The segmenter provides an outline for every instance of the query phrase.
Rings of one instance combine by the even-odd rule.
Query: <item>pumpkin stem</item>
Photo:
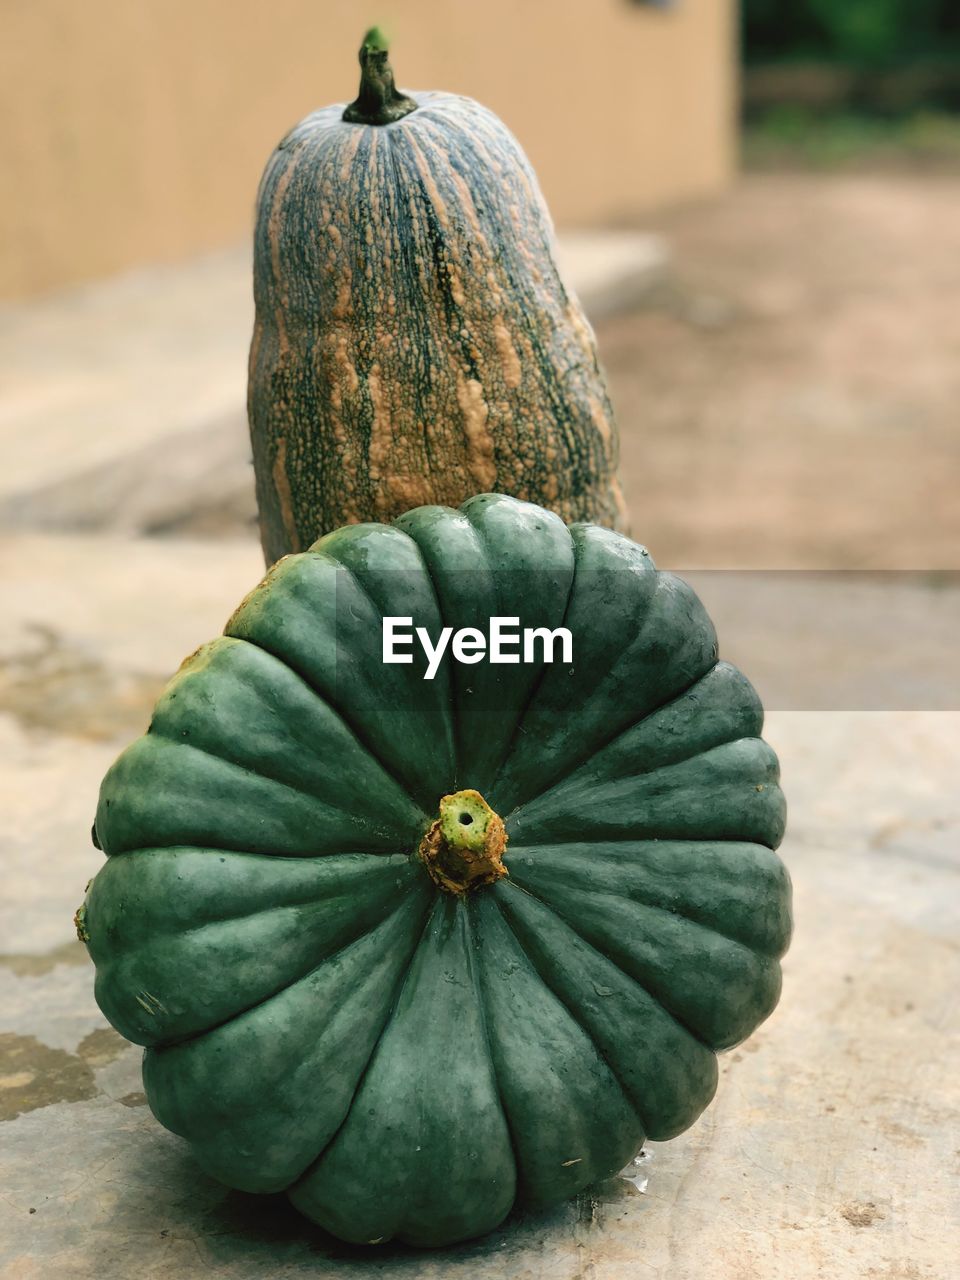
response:
[[[492,883],[509,874],[501,859],[508,840],[503,822],[476,790],[468,789],[441,798],[438,816],[420,843],[419,853],[431,878],[437,886],[447,892],[462,895],[479,886]]]
[[[417,102],[397,91],[388,56],[388,42],[381,30],[375,26],[366,33],[359,52],[361,79],[358,97],[344,109],[343,121],[371,125],[384,125],[398,120],[417,109]]]

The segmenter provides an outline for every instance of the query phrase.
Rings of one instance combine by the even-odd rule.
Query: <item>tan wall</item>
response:
[[[529,152],[558,223],[588,224],[710,191],[727,181],[733,166],[734,0],[678,0],[675,11],[654,10],[625,0],[377,0],[369,5],[350,0],[1,0],[0,5],[0,296],[22,296],[150,261],[170,260],[235,241],[249,233],[256,187],[267,154],[289,125],[315,107],[355,96],[355,52],[367,18],[379,18],[393,35],[393,62],[404,87],[451,89],[479,98],[502,116]]]

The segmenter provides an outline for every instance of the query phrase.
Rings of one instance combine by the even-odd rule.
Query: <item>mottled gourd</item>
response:
[[[624,528],[624,507],[617,479],[617,433],[592,330],[557,266],[552,223],[531,167],[513,136],[493,113],[469,98],[441,92],[398,93],[381,36],[375,30],[363,41],[361,91],[354,104],[329,106],[304,118],[280,143],[266,166],[259,192],[254,248],[255,326],[249,360],[248,407],[263,546],[268,564],[344,524],[393,518],[422,503],[455,504],[490,489],[542,504],[565,518]]]

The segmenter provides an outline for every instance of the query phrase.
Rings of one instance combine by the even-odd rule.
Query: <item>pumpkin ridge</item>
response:
[[[589,1028],[565,999],[546,978],[536,960],[529,952],[506,912],[494,895],[490,895],[506,927],[516,940],[518,946],[543,984],[566,1011],[573,1022],[583,1033],[607,1067],[613,1079],[617,1084],[628,1107],[635,1115],[644,1136],[648,1133],[648,1125],[645,1117],[619,1073],[603,1049],[596,1041]],[[517,884],[513,884],[513,888],[532,897],[528,890]]]
[[[250,1191],[282,1191],[311,1163],[326,1140],[318,1136],[318,1117],[323,1122],[330,1097],[311,1113],[306,1126],[312,1132],[294,1167],[286,1169],[272,1185],[250,1185],[250,1173],[259,1182],[263,1167],[256,1151],[236,1152],[241,1158],[240,1166],[226,1167],[216,1151],[219,1125],[210,1123],[220,1114],[229,1126],[236,1116],[228,1102],[225,1114],[216,1079],[216,1058],[225,1041],[252,1037],[255,1042],[264,1032],[263,1022],[277,1016],[277,1011],[262,1012],[263,1001],[236,1019],[225,1021],[212,1030],[207,1045],[201,1038],[147,1053],[144,1064],[144,1084],[161,1124],[187,1137],[202,1168],[229,1185]],[[326,958],[300,980],[274,993],[270,999],[287,1003],[279,1006],[281,1039],[297,1038],[296,1025],[288,1018],[291,1005],[316,1022],[315,999],[328,1006],[336,999],[336,971],[356,970],[358,957],[363,961],[373,949],[377,953],[374,968],[393,970],[394,978],[403,963],[402,947],[415,945],[417,934],[409,935],[409,898],[400,910],[380,921],[377,926]],[[351,985],[330,1019],[320,1029],[318,1038],[290,1060],[291,1071],[267,1083],[263,1100],[268,1111],[290,1107],[290,1079],[310,1068],[317,1048],[322,1046],[329,1057],[329,1047],[322,1045],[332,1025],[335,1039],[343,1039],[343,1024],[350,1021],[351,993],[371,994],[369,973],[360,976],[359,988]],[[363,1063],[363,1049],[347,1063],[340,1059],[341,1080],[349,1064],[348,1086],[359,1076]],[[226,1063],[228,1087],[245,1095],[247,1087],[242,1075]],[[385,1018],[391,992],[388,987],[379,1003],[379,1017],[368,1044],[376,1037],[381,1019]],[[353,1096],[351,1088],[345,1100],[341,1091],[340,1104],[347,1111]],[[216,1091],[205,1101],[203,1092]],[[406,909],[408,918],[398,919]]]
[[[284,1190],[289,1200],[300,1185],[317,1170],[350,1119],[354,1104],[394,1017],[415,959],[433,920],[444,908],[443,894],[436,894],[432,903],[426,911],[423,925],[412,948],[407,962],[398,978],[387,1015],[372,1047],[366,1062],[358,1077],[348,1106],[340,1124],[328,1140],[325,1146],[295,1180]],[[491,1062],[491,1076],[496,1083],[496,1074]],[[509,1135],[509,1124],[504,1114],[506,1127]],[[397,1239],[403,1239],[398,1230]]]
[[[280,904],[268,907],[255,908],[238,914],[221,916],[193,926],[177,926],[177,932],[184,935],[201,933],[204,929],[216,927],[223,924],[242,921],[258,916],[268,915],[272,912],[297,907],[321,906],[325,898],[312,895],[303,897],[294,902]],[[319,855],[325,862],[332,858],[353,858],[364,859],[372,857],[382,857],[398,859],[402,862],[396,869],[400,875],[412,869],[408,854],[386,854],[346,853],[340,854]],[[329,952],[323,959],[329,958],[364,935],[362,931],[347,943]],[[417,879],[410,877],[410,883],[403,886],[403,893],[414,887]],[[395,913],[396,908],[384,916],[382,923]],[[247,857],[270,856],[247,853]],[[371,925],[369,932],[379,925]],[[162,933],[165,931],[161,928],[157,932]]]
[[[653,708],[638,720],[626,726],[611,739],[597,748],[589,758],[574,766],[545,790],[523,803],[527,804],[548,795],[559,786],[572,780],[584,769],[623,738],[637,730],[646,720],[665,712],[688,697],[705,681],[721,669],[736,670],[723,660],[719,661],[685,689]],[[750,739],[762,741],[762,715],[750,726],[751,732],[745,733],[736,731],[730,736],[711,741],[708,745],[696,744],[685,754],[689,745],[686,741],[681,743],[681,753],[652,766],[632,768],[630,775],[624,774],[618,776],[643,777],[662,769],[690,761],[707,752],[731,742]],[[706,711],[730,710],[706,704]],[[748,706],[745,701],[739,710],[748,711]],[[616,775],[612,775],[603,781],[614,781]],[[511,815],[516,812],[520,805],[511,810]]]
[[[215,855],[219,853],[250,859],[262,858],[267,859],[274,865],[285,860],[299,863],[322,861],[325,865],[332,859],[394,858],[402,860],[397,869],[400,874],[410,865],[409,852],[385,853],[379,854],[356,851],[305,856],[263,854],[249,850],[219,848],[212,846],[184,844],[163,846],[156,845],[124,850],[109,856],[113,861],[127,860],[138,855],[146,856],[158,851],[167,851]],[[323,900],[312,896],[303,896],[273,907],[259,907],[238,914],[217,916],[193,926],[175,925],[177,933],[193,933],[209,926],[236,920],[242,920],[287,906],[307,905]],[[161,921],[157,928],[158,933],[168,932]]]
[[[714,832],[709,839],[711,843],[733,842],[759,845],[774,852],[783,837],[785,802],[779,784],[778,762],[772,748],[761,738],[737,738],[718,745],[687,760],[665,765],[646,774],[627,775],[592,786],[589,798],[596,807],[599,800],[611,801],[634,789],[636,784],[651,784],[645,797],[648,807],[633,819],[633,840],[660,839],[687,843],[704,841],[704,834],[681,824],[705,815],[694,807],[666,818],[660,814],[658,821],[667,823],[666,827],[652,825],[651,809],[672,790],[679,792],[685,782],[702,806],[708,793],[696,771],[716,771],[707,780],[712,786]],[[605,827],[601,809],[587,815],[580,827],[559,840],[548,826],[546,843],[630,843],[630,837],[616,836],[617,826]],[[525,822],[550,822],[568,811],[553,797],[554,812],[544,812],[542,796],[528,802]],[[741,789],[737,814],[725,813],[725,805],[732,804],[732,794],[723,786],[732,782]],[[511,811],[511,820],[515,828],[523,809]],[[773,800],[774,812],[765,811],[764,805]],[[736,831],[725,829],[736,817]]]
[[[531,1141],[531,1125],[523,1119],[528,1102],[522,1083],[517,1093],[517,1075],[526,1076],[524,1045],[539,1044],[543,1056],[553,1060],[556,1033],[567,1046],[580,1045],[600,1070],[600,1079],[593,1075],[590,1063],[584,1073],[578,1048],[574,1050],[581,1065],[572,1075],[553,1071],[552,1096],[566,1113],[562,1121],[548,1105],[549,1122],[556,1128],[572,1122],[574,1131],[564,1130],[564,1140],[586,1140],[586,1158],[577,1161],[577,1170],[563,1164],[564,1198],[601,1179],[614,1175],[642,1146],[644,1135],[634,1106],[598,1048],[544,982],[492,896],[483,894],[471,900],[468,907],[476,920],[477,970],[493,1063],[513,1085],[503,1088],[504,1109],[509,1121],[511,1106],[518,1109],[518,1138],[516,1144],[518,1202],[535,1206],[549,1203],[558,1193],[556,1168],[545,1168],[538,1140]],[[502,995],[518,986],[534,994],[535,1004],[546,1011],[552,1032],[530,1035],[530,1025],[515,1027],[518,1009]],[[613,1148],[598,1142],[592,1131],[603,1113],[609,1122],[612,1110],[623,1112],[614,1130],[620,1135]],[[544,1195],[542,1185],[545,1174],[548,1182],[552,1174],[555,1186]],[[572,1145],[564,1154],[582,1156],[582,1148]],[[624,1125],[628,1140],[623,1141]]]
[[[710,751],[732,742],[750,740],[762,741],[762,715],[750,717],[751,707],[746,699],[735,708],[726,707],[722,704],[698,703],[700,709],[712,713],[726,713],[731,722],[720,724],[713,737],[690,743],[684,737],[677,752],[676,744],[672,744],[673,753],[655,763],[637,766],[635,759],[631,759],[630,772],[603,774],[599,781],[605,783],[628,777],[634,778],[647,777],[658,770],[689,762]],[[548,795],[558,787],[574,781],[581,774],[629,734],[637,731],[647,721],[668,712],[690,698],[707,681],[725,671],[740,673],[722,659],[679,694],[654,708],[645,716],[623,728],[622,732],[596,750],[590,759],[574,768],[542,794]],[[753,686],[749,686],[750,693],[755,697]],[[747,723],[741,725],[740,717]],[[595,777],[590,780],[596,785]]]
[[[511,747],[505,755],[498,768],[495,781],[499,781],[501,775],[510,762],[513,752],[514,745],[519,738],[524,721],[533,703],[535,693],[538,692],[546,675],[546,665],[541,670],[540,675],[517,724]],[[582,544],[571,534],[571,541],[574,552],[574,572],[571,578],[570,586],[564,611],[563,622],[567,620],[573,598],[580,566],[580,557],[582,553]],[[532,799],[543,796],[569,774],[564,774],[544,790],[539,791],[525,800],[516,801],[510,811],[511,816]],[[638,630],[634,637],[634,641],[638,640],[647,623],[651,611],[648,607]],[[584,764],[589,756],[577,761],[568,772],[573,773]],[[595,750],[602,750],[602,747]]]
[[[187,742],[210,758],[236,765],[255,777],[272,781],[318,801],[324,808],[349,820],[348,825],[370,827],[367,790],[379,789],[389,815],[385,822],[382,809],[375,825],[380,832],[401,831],[404,843],[409,842],[415,808],[409,797],[366,750],[335,708],[319,697],[309,684],[283,661],[243,639],[222,635],[187,659],[161,693],[146,733],[177,746]],[[339,803],[340,793],[331,783],[328,759],[331,747],[349,754],[353,767],[362,769],[366,784],[361,798],[354,791],[346,804]],[[271,734],[289,744],[290,752],[275,757],[245,733],[251,715],[255,718],[264,707],[271,721]],[[185,733],[199,715],[199,734],[193,727],[187,740]],[[314,767],[302,768],[304,754]],[[208,703],[214,709],[207,728]],[[318,743],[327,744],[318,756]],[[291,756],[300,758],[291,768]]]
[[[512,818],[533,802],[538,802],[549,796],[555,789],[567,781],[582,768],[589,763],[590,759],[617,741],[619,737],[633,730],[645,720],[686,695],[710,672],[697,677],[689,684],[675,694],[670,695],[664,702],[653,706],[636,720],[630,723],[594,748],[588,748],[588,754],[583,758],[576,761],[541,790],[537,791],[521,800],[516,801],[508,813],[508,818]],[[655,769],[647,771],[639,771],[636,776],[648,776],[659,771]],[[699,751],[685,759],[692,760],[697,758],[705,752]],[[680,760],[660,768],[668,768],[685,761]],[[504,760],[501,770],[506,767],[510,757]]]
[[[645,710],[641,716],[597,742],[589,742],[580,748],[586,753],[574,759],[567,765],[561,765],[559,773],[547,774],[548,781],[536,783],[541,789],[521,800],[515,802],[510,813],[535,799],[541,799],[625,733],[633,729],[645,720],[686,695],[718,666],[719,659],[716,653],[716,639],[714,635],[714,658],[711,664],[685,684]],[[628,664],[650,625],[655,621],[661,622],[655,603],[665,581],[679,582],[693,595],[692,591],[684,580],[654,568],[657,578],[651,599],[647,602],[641,621],[628,646],[622,652],[615,665],[604,672],[598,681],[582,692],[582,702],[587,703],[597,698],[599,690],[613,677],[622,664]],[[509,754],[501,765],[496,778],[497,782],[512,760]],[[531,708],[528,704],[524,717]],[[541,679],[547,674],[545,667]]]
[[[645,984],[624,968],[613,956],[603,952],[575,925],[557,908],[527,885],[519,886],[524,892],[561,921],[576,935],[578,939],[595,953],[615,966],[619,972],[632,982],[663,1010],[674,1022],[696,1042],[714,1055],[716,1051],[701,1035],[688,1025],[663,1003],[660,997]]]
[[[127,747],[109,771],[101,787],[95,822],[100,841],[108,857],[124,849],[189,845],[238,851],[232,833],[225,833],[217,795],[227,793],[247,851],[298,857],[323,856],[316,842],[305,846],[305,839],[315,828],[323,835],[322,816],[339,822],[342,815],[315,799],[186,744],[178,744],[160,736],[144,734]],[[353,851],[368,852],[385,843],[389,852],[398,852],[396,840],[372,827],[365,831],[356,823],[344,823],[336,839],[327,836],[327,848],[337,853]],[[171,786],[180,799],[178,804],[168,804]],[[144,837],[144,823],[151,831],[148,841]],[[160,786],[144,785],[147,776]]]
[[[326,938],[323,951],[318,947],[299,963],[276,975],[269,989],[261,987],[260,994],[238,1007],[231,1006],[220,1016],[216,1016],[206,1025],[197,1025],[177,1031],[168,1026],[162,1035],[159,1030],[118,1015],[118,1008],[109,1000],[105,1007],[113,1006],[114,1023],[130,1041],[162,1047],[188,1042],[228,1023],[286,991],[308,977],[333,957],[375,932],[404,910],[411,911],[410,904],[420,894],[424,899],[424,910],[429,901],[413,868],[408,865],[406,872],[407,883],[399,890],[393,890],[393,901],[379,902],[358,912],[358,919],[347,920],[339,939],[335,936]],[[97,966],[96,987],[125,989],[129,995],[144,955],[150,948],[131,948],[122,941],[119,946],[100,947],[101,927],[96,909],[96,887],[86,902],[94,907],[93,930],[97,935],[97,942],[91,947],[91,956]],[[178,942],[188,933],[202,933],[202,929],[227,926],[228,934],[225,946],[232,947],[229,935],[237,921],[248,917],[227,918],[208,922],[199,929],[178,929]],[[344,890],[312,899],[311,925],[321,918],[332,901],[343,895]],[[274,909],[299,910],[303,903],[289,902]],[[394,879],[404,874],[404,868],[394,868],[388,875]],[[146,992],[132,993],[138,1005],[145,1007],[137,996]],[[212,855],[210,850],[200,850],[201,854]],[[149,850],[153,855],[162,850]]]
[[[168,732],[150,727],[146,733],[163,740],[178,748],[186,748],[217,760],[230,767],[260,778],[313,800],[335,813],[341,814],[350,819],[356,819],[356,814],[304,788],[283,780],[274,773],[267,773],[227,757],[207,747],[197,745],[195,742],[183,742]],[[338,855],[319,852],[299,855],[305,857],[325,857]],[[356,852],[370,856],[384,856],[373,851],[356,850]],[[172,847],[160,845],[154,847]],[[398,836],[398,843],[403,838]],[[392,855],[383,851],[386,856]]]
[[[536,568],[529,567],[522,558],[514,569],[502,564],[504,549],[489,532],[481,518],[489,503],[507,501],[500,495],[476,494],[458,509],[437,506],[421,509],[432,514],[432,521],[418,520],[416,511],[399,516],[395,522],[415,541],[434,584],[441,619],[456,626],[462,623],[462,574],[479,573],[479,594],[488,605],[490,616],[514,609],[515,603],[505,599],[505,592],[497,583],[498,569],[507,568],[508,574],[535,574]],[[493,736],[484,736],[478,765],[476,743],[467,741],[457,712],[463,712],[467,725],[476,715],[476,708],[462,704],[457,674],[451,678],[451,711],[456,728],[457,784],[469,783],[489,795],[498,760],[508,748],[532,691],[528,687],[517,707],[506,714],[498,700],[500,712]],[[574,568],[571,554],[568,564],[561,563],[564,554],[573,550],[565,527],[554,514],[539,510],[537,531],[551,529],[554,540],[549,540],[550,570],[569,575],[562,615],[550,619],[550,626],[564,621]],[[468,534],[469,551],[461,544],[455,564],[447,565],[437,550],[438,528],[442,532],[447,521],[452,521],[450,528]],[[532,504],[510,499],[510,511],[522,515]],[[512,540],[514,546],[524,544],[522,528]],[[479,668],[481,682],[490,669]],[[542,670],[533,675],[534,684],[542,678]],[[472,587],[469,593],[471,604],[476,600]],[[515,690],[510,690],[509,701],[513,704]],[[481,625],[480,617],[470,619]]]
[[[547,663],[541,663],[541,669],[526,695],[523,705],[518,711],[511,736],[506,742],[501,759],[495,770],[490,767],[492,779],[487,789],[492,795],[496,795],[496,786],[499,776],[513,752],[522,730],[523,722],[536,694],[540,687],[547,671]],[[492,563],[496,560],[484,526],[473,519],[473,509],[472,505],[465,513],[470,524],[477,534]],[[566,622],[576,579],[576,563],[574,546],[574,563],[567,587],[567,593],[561,618],[558,625],[562,626]],[[517,806],[509,812],[514,813]]]
[[[623,890],[623,898],[649,909],[680,917],[729,941],[740,945],[760,958],[778,961],[785,954],[786,946],[781,946],[776,949],[768,949],[747,941],[731,932],[727,932],[692,915],[680,906],[668,906],[640,896],[639,892]],[[683,841],[671,842],[652,839],[644,841],[632,841],[626,839],[622,841],[587,842],[583,841],[553,842],[549,845],[531,846],[514,845],[511,850],[512,862],[511,879],[520,887],[537,896],[524,882],[523,861],[517,862],[516,857],[532,853],[550,860],[551,854],[580,846],[589,848],[592,856],[601,855],[605,844],[651,844],[679,843],[693,845],[695,841]],[[770,851],[767,846],[748,841],[722,840],[705,842],[714,845],[730,844],[748,845]],[[604,896],[617,897],[611,890],[591,890]],[[578,876],[572,876],[565,882],[572,888],[576,887]],[[562,866],[565,860],[562,856],[559,860]]]
[[[463,906],[467,919],[467,931],[474,944],[473,950],[468,953],[468,962],[488,1059],[498,1101],[504,1120],[514,1166],[515,1185],[519,1188],[521,1177],[521,1165],[515,1133],[505,1101],[491,1040],[487,1008],[480,978],[477,945],[481,924],[468,898],[463,898]]]
[[[458,744],[459,740],[458,731],[457,700],[454,694],[453,680],[448,678],[448,695],[444,702],[445,716],[454,768],[455,784],[459,783],[459,771],[460,765]],[[429,585],[441,626],[449,624],[444,612],[440,593],[428,562],[418,541],[406,530],[400,530],[409,540],[416,552],[424,579]],[[362,582],[353,575],[360,590],[365,593],[378,614],[383,618],[382,613]],[[395,520],[390,527],[397,527]]]
[[[681,688],[669,694],[663,701],[653,704],[640,716],[616,731],[609,737],[590,747],[586,756],[570,765],[544,788],[515,805],[510,814],[526,805],[549,796],[555,789],[570,780],[596,757],[619,741],[623,737],[634,731],[647,720],[665,711],[688,696],[724,663],[717,658],[709,667]],[[695,759],[706,752],[701,747],[688,756],[682,756],[668,764],[678,764]],[[661,765],[654,769],[640,770],[629,776],[645,776],[669,765]],[[735,739],[725,739],[716,745],[721,746]],[[598,686],[590,690],[590,696],[594,695]],[[754,737],[761,741],[759,731]]]
[[[347,565],[334,554],[325,550],[321,553],[327,559],[337,565],[339,570],[348,574],[359,590],[369,602],[375,614],[383,621],[384,613],[366,584],[351,566]],[[397,530],[408,539],[416,552],[423,577],[430,589],[439,619],[445,621],[437,588],[419,544],[404,530]],[[443,699],[443,719],[449,740],[450,751],[455,769],[457,764],[456,735],[456,713],[455,700],[451,695]],[[398,784],[402,786],[392,772],[360,738],[339,707],[333,708],[365,749]],[[404,791],[414,804],[421,808],[420,803],[405,786]],[[390,528],[396,527],[391,523]]]
[[[545,912],[569,937],[563,944],[575,943],[574,964],[582,957],[600,961],[600,970],[605,966],[639,999],[642,1015],[669,1025],[679,1037],[672,1060],[674,1068],[669,1075],[660,1077],[670,1085],[667,1095],[660,1098],[661,1107],[666,1105],[667,1113],[647,1114],[648,1107],[656,1104],[649,1100],[651,1075],[648,1067],[637,1087],[643,1089],[642,1101],[636,1100],[635,1107],[645,1134],[657,1142],[688,1129],[704,1110],[715,1094],[719,1079],[717,1054],[664,1009],[656,998],[608,957],[604,956],[554,911],[525,889],[520,891],[539,912]],[[532,939],[553,962],[553,970],[557,980],[570,966],[569,958],[560,961],[558,949],[542,936],[542,929],[523,915],[530,910],[520,898],[510,899],[504,889],[494,888],[508,917],[516,910],[523,928],[529,930]],[[546,986],[568,1007],[601,1054],[602,1049],[597,1037],[589,1031],[585,1013],[582,1019],[530,952],[526,951]],[[597,1019],[602,1031],[603,1013]],[[604,1054],[612,1068],[612,1060]],[[678,1052],[681,1045],[686,1052]]]
[[[323,692],[307,678],[305,674],[289,664],[266,644],[245,636],[245,641],[284,663],[310,687],[314,694],[341,718],[358,743],[371,758],[383,770],[408,798],[412,804],[422,811],[422,805],[398,776],[372,748],[367,740],[359,732],[341,707],[337,705]],[[427,819],[426,812],[423,820]]]
[[[159,1042],[149,1047],[160,1049],[179,1047],[196,1040],[260,1008],[295,985],[308,979],[328,961],[374,932],[409,907],[411,891],[415,895],[419,890],[415,879],[405,890],[405,900],[373,926],[363,929],[347,942],[325,955],[315,964],[291,981],[282,985],[265,997],[202,1030],[172,1040]],[[428,918],[432,913],[428,898],[425,894],[424,910]],[[409,960],[398,979],[398,983],[403,983],[409,968]],[[394,1001],[384,1023],[384,1028],[393,1014]],[[411,960],[419,944],[419,939],[411,950]]]
[[[147,729],[147,734],[164,741],[176,748],[195,752],[217,761],[231,769],[238,770],[315,801],[322,807],[353,820],[355,825],[359,826],[356,815],[298,786],[235,761],[195,743],[180,741],[168,734]],[[296,856],[311,858],[338,856],[317,851],[296,855],[274,855],[277,856]],[[356,852],[372,856],[382,856],[372,850],[346,850],[342,852]],[[383,851],[387,855],[405,852],[401,847],[391,851]],[[167,845],[158,845],[150,847],[164,848],[178,847]],[[404,838],[398,835],[398,846]]]
[[[656,976],[639,977],[616,958],[617,947],[615,941],[609,950],[603,949],[596,939],[602,932],[587,934],[571,917],[568,911],[550,901],[549,897],[525,884],[523,888],[568,925],[585,942],[616,965],[626,976],[631,978],[677,1022],[705,1047],[716,1053],[723,1051],[742,1041],[769,1015],[769,1010],[733,1041],[728,1043],[726,1037],[715,1043],[678,1010]],[[641,910],[657,912],[662,915],[672,916],[696,937],[701,933],[721,938],[732,947],[748,953],[757,961],[765,976],[779,976],[780,971],[777,958],[766,955],[740,941],[684,915],[624,897],[622,903]],[[617,896],[609,891],[593,891],[580,888],[584,902],[589,903],[591,899],[618,901]],[[752,983],[751,998],[755,997],[759,983],[755,974]],[[779,981],[776,985],[779,996]]]
[[[419,1163],[406,1160],[408,1148],[388,1147],[400,1177],[372,1173],[379,1190],[394,1194],[390,1234],[406,1244],[442,1245],[452,1237],[451,1218],[461,1240],[495,1228],[511,1210],[516,1197],[516,1171],[505,1117],[500,1107],[493,1072],[485,1054],[481,1016],[470,973],[471,941],[466,914],[457,900],[439,894],[437,912],[423,936],[391,1026],[373,1062],[358,1100],[360,1118],[367,1102],[379,1119],[418,1143],[424,1135],[430,1143]],[[358,1117],[320,1170],[319,1181],[326,1179],[327,1196],[340,1194],[336,1174],[346,1172],[337,1162],[360,1136],[365,1163],[369,1161],[371,1133]],[[410,1055],[419,1053],[425,1040],[445,1061],[450,1070],[431,1081],[428,1067],[417,1072],[424,1083],[402,1084],[397,1098],[392,1069],[400,1067],[402,1081],[410,1082]],[[461,1036],[444,1016],[449,1009],[457,1012]],[[478,1181],[476,1164],[487,1164],[487,1171]],[[406,1066],[396,1058],[397,1045],[403,1047]],[[417,1163],[421,1165],[422,1181],[411,1176]],[[417,1039],[411,1039],[411,1027],[419,1030]],[[447,1222],[437,1222],[438,1209]],[[478,1198],[465,1191],[472,1186]],[[463,1106],[475,1100],[475,1109]],[[451,1079],[460,1087],[450,1089]]]

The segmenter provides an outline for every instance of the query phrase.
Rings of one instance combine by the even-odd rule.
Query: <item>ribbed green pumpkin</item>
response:
[[[718,657],[714,630],[693,592],[627,538],[596,526],[568,526],[542,508],[488,494],[455,509],[421,507],[394,524],[345,527],[277,565],[240,606],[223,635],[188,659],[160,698],[148,733],[124,752],[103,782],[95,829],[107,858],[77,918],[97,967],[96,996],[106,1016],[127,1038],[147,1046],[143,1081],[159,1122],[188,1139],[203,1169],[232,1186],[262,1193],[284,1190],[303,1213],[343,1239],[441,1245],[490,1231],[516,1203],[551,1204],[622,1168],[647,1138],[666,1139],[690,1126],[714,1095],[718,1052],[742,1041],[775,1006],[790,928],[789,879],[775,852],[785,820],[775,755],[760,738],[762,710],[748,680]],[[446,661],[431,682],[423,666],[381,663],[381,616],[411,616],[435,638],[442,625],[486,627],[490,615],[517,617],[523,627],[570,628],[574,662],[471,666]],[[426,859],[441,796],[479,820],[486,810],[472,789],[506,822],[505,874],[464,892],[439,887]]]
[[[391,519],[424,502],[456,505],[472,495],[493,489],[545,505],[565,518],[622,527],[624,509],[616,476],[616,430],[592,331],[557,267],[552,226],[532,169],[514,138],[491,111],[465,97],[431,91],[404,97],[396,92],[385,52],[375,37],[364,44],[361,96],[351,107],[329,106],[306,117],[279,144],[262,175],[254,247],[255,329],[250,353],[248,406],[263,544],[268,564],[348,522]]]

